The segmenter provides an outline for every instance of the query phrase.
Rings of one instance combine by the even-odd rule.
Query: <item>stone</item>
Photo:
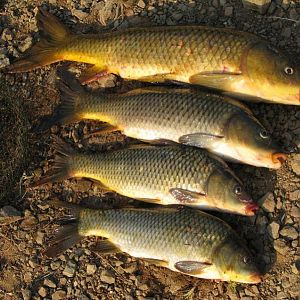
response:
[[[5,206],[0,209],[0,217],[6,217],[17,216],[21,216],[21,214],[18,210],[11,206]]]
[[[45,298],[47,295],[47,291],[45,287],[40,287],[39,291],[38,289],[38,293],[41,297]]]
[[[245,8],[257,11],[262,14],[263,14],[267,11],[269,6],[270,6],[271,0],[242,0],[243,4]]]
[[[51,280],[52,279],[46,278],[44,281],[44,285],[51,288],[56,288],[56,283]]]
[[[87,271],[87,275],[91,275],[95,273],[97,269],[96,265],[92,264],[88,264],[86,269]]]
[[[258,232],[263,234],[264,232],[265,234],[267,223],[268,225],[268,220],[266,216],[262,215],[258,215],[256,221],[257,226],[258,228]]]
[[[114,274],[110,271],[106,270],[104,270],[101,272],[100,279],[101,281],[108,284],[114,284],[115,282],[115,278]]]
[[[183,14],[180,12],[175,12],[172,14],[172,18],[176,21],[179,21],[181,18],[182,20]]]
[[[274,221],[270,223],[267,228],[268,232],[273,239],[277,239],[279,236],[279,229],[280,225]]]
[[[289,247],[287,245],[285,240],[281,239],[277,239],[276,241],[275,239],[274,245],[274,249],[279,253],[282,255],[286,255],[288,253],[289,249]]]
[[[1,59],[0,60],[0,69],[3,68],[4,68],[9,65],[10,65],[10,62],[8,58],[6,57]]]
[[[0,209],[0,225],[8,225],[15,222],[20,220],[21,218],[22,220],[21,213],[13,207],[11,206],[5,206]],[[1,67],[1,59],[0,61],[0,69]]]
[[[283,29],[281,33],[282,36],[286,38],[290,38],[291,34],[292,34],[292,30],[291,27],[287,27],[283,28]]]
[[[296,190],[292,192],[289,193],[289,199],[292,201],[298,201],[300,198],[300,190],[298,190],[300,189]]]
[[[76,270],[76,266],[75,263],[74,263],[70,261],[69,261],[66,266],[64,270],[63,271],[63,275],[64,275],[70,278],[74,276]]]
[[[51,296],[52,300],[55,300],[66,299],[66,292],[62,290],[61,290],[54,292]]]
[[[55,262],[51,262],[50,266],[52,270],[57,270],[60,266],[60,262],[58,261],[53,261]]]
[[[146,5],[144,1],[143,0],[139,0],[137,4],[137,6],[139,6],[141,8],[145,8]]]
[[[132,273],[136,271],[137,269],[137,263],[135,262],[131,262],[133,263],[127,264],[126,268],[123,268],[126,273]]]
[[[300,176],[300,154],[297,154],[293,156],[291,162],[291,166],[293,171],[296,175]]]
[[[261,205],[264,210],[268,212],[274,212],[275,208],[275,202],[274,198],[273,193],[269,192],[260,199],[259,202],[263,204]]]
[[[298,233],[296,229],[294,227],[290,226],[284,226],[282,230],[279,231],[280,235],[289,239],[294,240],[298,237]]]
[[[72,14],[77,18],[80,20],[82,20],[86,18],[89,14],[85,12],[84,12],[81,10],[74,9],[73,11],[72,9]]]
[[[43,233],[39,231],[38,231],[36,235],[36,241],[39,245],[43,245],[44,233]]]
[[[27,217],[21,222],[20,227],[25,230],[27,231],[32,229],[37,223],[37,219],[33,216],[29,216]]]
[[[233,7],[231,6],[227,7],[225,7],[224,15],[228,17],[229,17],[233,15]]]
[[[5,41],[12,41],[13,37],[13,35],[10,29],[9,28],[5,28],[2,33],[1,36],[1,38]]]
[[[24,289],[26,290],[22,290],[22,296],[24,300],[30,300],[31,298],[31,291],[28,289]]]
[[[300,218],[300,208],[295,206],[293,206],[291,210],[290,215],[295,218]]]
[[[31,46],[32,42],[32,38],[33,37],[29,36],[19,45],[18,49],[23,53],[24,52]]]

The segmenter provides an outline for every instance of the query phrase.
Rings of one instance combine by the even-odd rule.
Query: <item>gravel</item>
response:
[[[261,206],[257,216],[250,218],[225,214],[217,214],[230,224],[247,243],[265,274],[262,283],[257,285],[237,284],[197,279],[146,263],[124,254],[101,256],[92,250],[96,238],[88,238],[55,259],[47,259],[43,254],[50,238],[59,225],[54,221],[64,217],[64,213],[45,204],[45,200],[60,197],[66,201],[104,204],[108,207],[123,205],[127,200],[116,195],[106,195],[98,185],[87,180],[73,179],[36,188],[29,188],[32,179],[40,177],[49,167],[53,152],[49,148],[49,132],[39,135],[31,133],[26,143],[30,146],[30,162],[22,176],[22,180],[18,177],[15,192],[7,198],[6,207],[0,207],[0,298],[7,299],[7,295],[13,299],[144,299],[245,299],[296,299],[299,292],[298,283],[300,263],[299,250],[299,235],[300,163],[299,143],[300,139],[300,107],[248,103],[257,117],[272,133],[280,145],[290,152],[287,163],[278,171],[231,164],[236,173],[245,183],[246,187]],[[286,51],[289,56],[300,63],[300,5],[297,1],[221,0],[202,1],[182,0],[178,1],[130,0],[97,1],[93,0],[51,0],[42,2],[46,8],[51,4],[51,11],[75,32],[96,33],[106,29],[113,30],[130,26],[196,24],[234,28],[258,34]],[[5,1],[0,18],[0,68],[8,65],[38,39],[35,17],[39,1]],[[19,98],[22,102],[31,127],[36,125],[41,118],[50,114],[59,102],[59,97],[55,83],[57,64],[27,73],[10,75],[0,74],[0,79],[6,79],[10,88],[20,91]],[[106,150],[122,147],[127,141],[120,133],[99,137],[90,133],[100,126],[97,122],[78,122],[80,123],[52,127],[52,133],[68,139],[76,147]],[[98,86],[114,87],[125,84],[113,75],[102,82]],[[72,63],[71,67],[78,73],[82,66]],[[86,135],[92,136],[86,141]],[[16,130],[11,130],[17,137]]]

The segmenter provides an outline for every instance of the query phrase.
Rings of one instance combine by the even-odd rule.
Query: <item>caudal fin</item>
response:
[[[70,224],[62,226],[55,232],[55,236],[50,241],[50,246],[45,250],[44,254],[49,257],[55,257],[74,245],[78,243],[83,237],[79,234],[78,229],[78,220],[81,208],[74,204],[56,200],[52,200],[54,201],[49,201],[49,204],[54,206],[68,209],[71,213],[69,217]]]
[[[40,41],[30,48],[24,53],[22,57],[17,60],[11,65],[6,68],[6,71],[10,73],[23,72],[29,71],[55,62],[61,61],[63,58],[59,52],[59,49],[66,41],[70,36],[69,30],[54,16],[48,12],[40,9],[37,15],[37,20],[38,28],[40,29],[41,37]]]
[[[34,129],[35,132],[39,132],[44,131],[50,128],[56,124],[64,124],[81,120],[80,112],[78,108],[78,105],[83,98],[85,93],[86,93],[84,89],[72,74],[72,73],[66,70],[63,70],[58,73],[60,79],[58,85],[60,96],[61,102],[58,106],[51,117],[48,116],[42,120],[40,124]]]
[[[54,147],[57,154],[56,155],[54,161],[54,163],[50,170],[38,180],[32,183],[33,187],[41,185],[45,183],[54,182],[60,180],[66,179],[72,177],[72,172],[71,163],[72,155],[76,152],[69,145],[60,139],[56,137],[52,137],[54,138]]]

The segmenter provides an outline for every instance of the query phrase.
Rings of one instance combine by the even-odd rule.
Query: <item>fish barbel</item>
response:
[[[230,29],[199,26],[173,26],[125,29],[108,33],[72,35],[53,15],[41,9],[37,16],[38,25],[41,30],[41,40],[31,48],[19,59],[7,68],[7,72],[18,72],[27,71],[59,61],[66,60],[88,63],[94,65],[81,76],[81,82],[87,82],[103,76],[108,73],[113,73],[127,79],[155,82],[175,81],[205,86],[227,92],[243,99],[276,103],[298,105],[300,104],[300,70],[288,57],[261,38],[255,35]]]

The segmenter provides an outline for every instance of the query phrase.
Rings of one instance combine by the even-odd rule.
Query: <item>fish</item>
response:
[[[250,252],[246,247],[244,242],[229,225],[220,219],[204,212],[186,208],[181,209],[173,208],[155,208],[149,209],[133,208],[111,209],[92,209],[82,208],[69,202],[61,202],[53,200],[49,202],[54,206],[68,208],[71,212],[71,223],[58,228],[57,234],[53,237],[44,253],[48,257],[55,257],[88,236],[100,236],[104,238],[94,246],[93,250],[103,255],[121,252],[125,252],[134,257],[143,259],[155,265],[164,267],[194,277],[255,284],[261,281],[262,277]]]
[[[33,181],[33,186],[38,186],[45,183],[52,182],[73,177],[88,178],[98,182],[107,191],[112,191],[137,200],[164,205],[183,205],[205,209],[221,210],[239,214],[251,216],[255,214],[259,208],[246,191],[241,181],[221,159],[211,157],[207,151],[193,147],[181,146],[165,146],[133,145],[126,148],[105,152],[87,153],[78,152],[68,144],[55,137],[54,146],[57,154],[51,168],[40,179]]]
[[[37,17],[38,26],[41,32],[41,39],[5,70],[9,72],[25,72],[63,60],[87,63],[93,65],[81,74],[81,82],[87,83],[112,73],[130,80],[138,80],[148,82],[176,82],[204,86],[231,94],[243,100],[256,101],[295,105],[300,105],[300,69],[283,52],[272,46],[268,42],[256,35],[231,29],[202,26],[196,25],[176,26],[138,27],[96,34],[73,34],[55,17],[45,10],[39,10]]]
[[[64,124],[85,119],[98,120],[109,123],[96,134],[106,133],[117,130],[130,137],[155,144],[173,142],[203,148],[229,161],[238,162],[260,167],[279,169],[287,157],[281,150],[264,126],[254,116],[248,107],[234,99],[225,96],[189,89],[173,89],[162,87],[150,87],[133,90],[123,94],[91,92],[84,89],[69,72],[62,71],[59,86],[61,97],[61,103],[51,117],[41,123],[38,130],[42,131],[57,123]]]

